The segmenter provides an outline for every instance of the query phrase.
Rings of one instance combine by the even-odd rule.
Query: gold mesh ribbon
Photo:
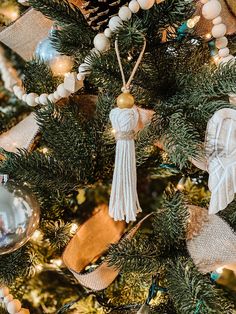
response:
[[[190,215],[197,217],[199,214],[199,217],[197,218],[190,219],[188,229],[189,229],[188,234],[187,247],[191,257],[196,265],[200,272],[205,273],[213,271],[228,264],[232,264],[236,263],[236,235],[227,223],[222,219],[216,215],[207,215],[207,210],[196,206],[190,206]],[[192,211],[195,211],[195,214],[191,214]],[[201,218],[203,219],[201,224]],[[196,223],[196,226],[193,225]]]
[[[53,23],[51,20],[47,19],[44,15],[34,9],[30,9],[20,17],[12,24],[5,28],[1,30],[0,35],[0,41],[9,47],[15,52],[19,54],[23,59],[28,60],[32,58],[35,51],[36,47],[41,40],[47,37],[49,31]]]

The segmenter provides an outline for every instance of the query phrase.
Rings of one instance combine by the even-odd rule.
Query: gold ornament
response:
[[[117,99],[117,106],[121,109],[128,108],[132,108],[134,105],[134,98],[130,93],[124,92],[118,96]]]

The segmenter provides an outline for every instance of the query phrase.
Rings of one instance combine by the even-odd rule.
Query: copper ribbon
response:
[[[110,244],[115,243],[119,241],[125,229],[125,222],[123,221],[116,222],[108,215],[108,206],[104,205],[99,208],[99,211],[81,226],[66,248],[63,254],[63,259],[64,263],[73,274],[80,284],[95,291],[103,290],[111,284],[119,274],[119,269],[111,266],[105,261],[92,272],[83,273],[83,270],[92,262],[96,260],[106,252]],[[126,236],[126,238],[132,238],[140,227],[141,225],[150,215],[148,215],[135,226]]]

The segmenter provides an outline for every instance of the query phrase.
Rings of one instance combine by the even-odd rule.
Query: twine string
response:
[[[146,47],[146,40],[144,36],[143,35],[143,39],[144,41],[143,46],[138,58],[135,65],[127,82],[126,84],[126,81],[124,72],[120,55],[118,44],[118,39],[115,40],[115,49],[119,66],[122,78],[123,84],[123,88],[128,91],[130,90],[130,85],[140,64],[144,55],[144,54]]]

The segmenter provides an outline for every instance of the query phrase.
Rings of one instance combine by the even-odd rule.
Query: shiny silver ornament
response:
[[[40,212],[39,205],[35,198],[32,195],[28,188],[19,186],[9,182],[5,185],[0,184],[0,255],[10,253],[16,250],[22,246],[27,242],[38,226],[39,222],[39,218]]]

